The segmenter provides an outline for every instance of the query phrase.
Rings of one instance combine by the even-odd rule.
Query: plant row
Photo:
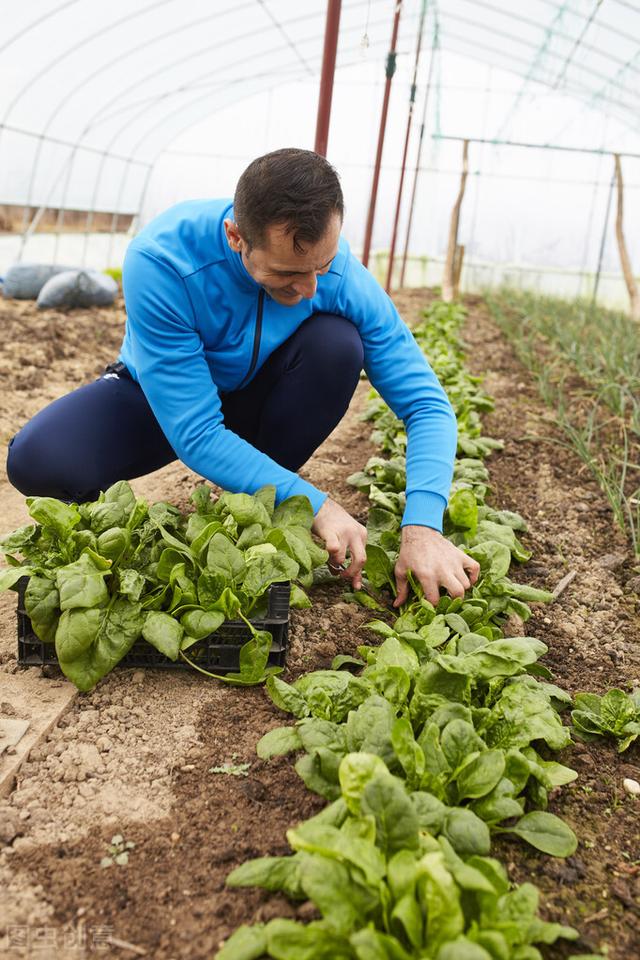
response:
[[[351,597],[382,615],[367,625],[379,642],[359,646],[357,656],[337,656],[330,670],[314,671],[289,684],[275,675],[266,681],[273,703],[296,718],[295,724],[270,730],[257,745],[260,758],[297,752],[296,771],[310,789],[330,802],[320,814],[287,832],[292,855],[251,860],[231,873],[227,883],[283,892],[293,900],[310,900],[321,918],[306,925],[282,918],[237,930],[218,953],[218,960],[255,960],[266,955],[279,960],[409,960],[537,960],[540,945],[578,937],[574,929],[544,922],[538,917],[538,890],[529,883],[512,888],[502,865],[491,854],[493,837],[505,834],[523,839],[541,852],[564,857],[576,851],[576,836],[562,820],[547,811],[549,793],[575,779],[577,773],[551,758],[571,741],[559,714],[571,701],[539,661],[547,646],[531,636],[505,637],[503,628],[508,617],[525,622],[530,616],[529,602],[552,600],[550,595],[509,579],[510,564],[530,558],[516,534],[526,528],[521,516],[487,506],[488,474],[481,460],[500,444],[481,435],[480,413],[492,406],[476,380],[465,371],[459,335],[465,312],[460,307],[435,303],[414,333],[451,398],[459,423],[459,452],[445,524],[446,535],[480,562],[481,577],[464,598],[442,597],[434,607],[411,576],[411,596],[396,618],[386,602],[395,594],[394,575],[404,503],[406,434],[403,426],[376,395],[366,415],[375,425],[374,438],[387,457],[375,457],[350,481],[371,497],[364,588]]]
[[[493,318],[512,343],[520,360],[535,376],[539,391],[546,404],[553,408],[556,420],[567,439],[559,442],[576,452],[607,497],[617,524],[629,537],[635,553],[640,557],[640,488],[637,475],[640,431],[640,352],[636,325],[626,316],[594,308],[580,302],[572,303],[528,294],[503,291],[487,294],[486,301]],[[587,380],[578,391],[575,385],[575,369]]]
[[[584,300],[569,301],[528,292],[503,289],[487,292],[485,298],[491,314],[502,326],[520,329],[522,336],[539,337],[571,363],[592,388],[614,412],[626,418],[633,432],[640,435],[640,347],[637,325],[626,313],[604,309]]]

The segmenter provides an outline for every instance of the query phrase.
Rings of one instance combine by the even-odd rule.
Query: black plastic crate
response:
[[[239,650],[252,636],[244,621],[225,621],[216,632],[194,643],[186,652],[186,656],[203,669],[221,673],[237,671],[239,667]],[[251,621],[255,629],[270,631],[272,638],[269,665],[285,666],[288,639],[290,582],[273,583],[268,592],[268,613],[265,619]],[[54,643],[43,643],[34,633],[31,622],[24,608],[24,600],[28,578],[24,577],[18,583],[17,627],[18,631],[18,663],[27,666],[54,665],[58,662]],[[175,661],[170,660],[141,637],[117,665],[127,667],[149,667],[167,669],[191,670],[190,665],[180,657]]]

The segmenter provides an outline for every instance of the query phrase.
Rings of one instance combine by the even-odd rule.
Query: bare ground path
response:
[[[255,741],[282,718],[261,690],[238,691],[189,674],[118,669],[90,694],[76,696],[67,713],[22,769],[17,788],[0,807],[0,886],[4,891],[0,921],[0,956],[68,960],[95,955],[117,958],[137,955],[118,941],[129,942],[157,960],[205,960],[237,924],[282,915],[305,917],[308,911],[261,892],[224,890],[224,878],[234,866],[252,856],[286,852],[285,830],[322,804],[305,790],[288,759],[264,763],[255,759]],[[603,497],[572,456],[547,440],[556,430],[524,371],[477,304],[466,329],[475,369],[488,372],[487,389],[497,397],[496,412],[487,419],[487,433],[506,439],[506,449],[490,461],[495,502],[523,513],[530,522],[534,559],[520,576],[552,588],[569,569],[577,569],[577,578],[555,606],[538,612],[529,631],[551,645],[547,660],[561,684],[572,690],[624,686],[640,675],[638,597],[627,588],[627,545],[615,531]],[[581,773],[577,786],[565,791],[553,808],[571,821],[584,842],[569,862],[528,855],[518,845],[503,846],[513,879],[531,878],[544,889],[547,916],[584,927],[583,951],[608,943],[612,960],[640,955],[638,806],[621,791],[622,776],[640,777],[638,747],[620,760],[610,748],[578,746],[567,758]],[[30,304],[2,304],[0,312],[5,334],[0,362],[0,438],[4,444],[21,423],[47,401],[91,378],[117,353],[124,317],[122,309],[38,315]],[[364,637],[359,629],[367,613],[342,602],[339,584],[316,591],[313,610],[294,613],[289,669],[294,673],[329,665],[336,652],[351,652]],[[367,390],[363,383],[346,418],[305,468],[305,474],[359,515],[366,502],[344,482],[374,451],[367,441],[368,429],[358,418]],[[184,503],[197,478],[178,463],[133,484],[140,495]],[[15,674],[15,596],[0,595],[0,677]],[[0,531],[9,530],[27,520],[22,498],[4,480],[0,482]],[[99,864],[114,833],[136,843],[127,866],[102,869]],[[419,291],[396,298],[407,320],[416,319],[427,295]],[[212,766],[251,763],[247,776],[211,773]],[[48,683],[62,683],[55,671]]]

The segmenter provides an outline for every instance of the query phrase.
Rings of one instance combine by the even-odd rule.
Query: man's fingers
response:
[[[458,577],[449,576],[443,584],[448,593],[451,598],[463,598],[467,589]]]
[[[325,546],[329,554],[331,563],[336,566],[340,566],[345,563],[346,555],[346,547],[341,541],[339,537],[335,534],[331,533],[327,537],[325,541]]]
[[[439,589],[440,579],[434,573],[420,574],[414,571],[423,589],[424,597],[435,607],[439,601],[440,597]]]
[[[350,543],[349,548],[351,559],[349,569],[352,573],[359,573],[365,565],[367,558],[365,546],[360,540],[356,540]]]
[[[416,574],[422,586],[425,598],[433,605],[436,606],[440,599],[440,586],[444,587],[451,598],[464,597],[466,591],[471,585],[466,575],[461,571],[455,575],[449,572],[445,574],[430,571],[426,573]]]
[[[481,568],[479,563],[471,557],[465,556],[463,563],[463,569],[467,572],[471,585],[476,583],[480,573]]]
[[[400,570],[396,566],[395,572],[394,570],[397,589],[397,595],[393,603],[393,607],[396,608],[400,606],[408,600],[408,581],[405,573]]]
[[[352,581],[354,589],[360,589],[362,586],[362,572],[366,556],[364,560],[359,561],[352,559],[345,573]]]
[[[457,580],[461,583],[465,591],[471,587],[471,581],[464,569],[455,575]]]

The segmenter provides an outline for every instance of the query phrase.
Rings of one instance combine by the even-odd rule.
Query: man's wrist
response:
[[[444,512],[447,504],[445,498],[439,494],[428,491],[415,490],[407,493],[406,504],[402,521],[402,526],[426,526],[441,532]]]
[[[443,535],[439,530],[434,527],[429,526],[425,524],[407,524],[402,527],[401,534],[401,543],[407,543],[414,542],[418,540],[431,539],[441,539]]]

